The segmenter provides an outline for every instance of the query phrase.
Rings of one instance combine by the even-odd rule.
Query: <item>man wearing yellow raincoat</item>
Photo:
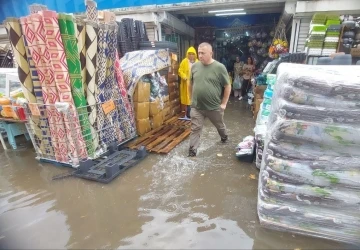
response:
[[[187,52],[187,57],[183,59],[180,65],[178,73],[181,79],[180,90],[180,96],[182,108],[182,111],[185,112],[185,119],[189,118],[188,110],[191,104],[191,99],[189,92],[189,81],[191,72],[191,68],[194,63],[198,61],[196,51],[194,47],[189,47],[188,51]]]

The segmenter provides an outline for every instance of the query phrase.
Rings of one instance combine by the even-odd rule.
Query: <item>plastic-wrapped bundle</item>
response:
[[[266,132],[266,126],[269,116],[270,112],[269,111],[271,107],[273,91],[275,83],[276,83],[276,75],[272,74],[268,74],[266,77],[267,88],[264,94],[263,102],[260,106],[260,110],[259,110],[254,131],[255,132],[256,152],[256,167],[260,169],[264,147],[264,140]]]
[[[261,224],[265,227],[356,244],[360,244],[360,119],[360,72],[356,66],[314,66],[290,64],[280,64],[278,71],[277,82],[274,89],[264,146],[259,182],[258,213]]]

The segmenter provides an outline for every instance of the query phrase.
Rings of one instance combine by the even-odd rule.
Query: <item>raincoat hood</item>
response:
[[[194,53],[195,55],[196,61],[198,59],[197,54],[197,53],[194,47],[189,47],[189,49],[187,51],[187,57],[189,53]]]

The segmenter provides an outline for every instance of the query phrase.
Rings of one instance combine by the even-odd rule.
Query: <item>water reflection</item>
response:
[[[10,166],[12,163],[11,158],[15,155],[11,153],[4,155],[4,152],[1,158],[3,165],[0,170],[0,247],[3,249],[20,249],[32,248],[36,249],[57,248],[64,248],[70,238],[71,233],[67,224],[67,217],[63,212],[56,209],[56,201],[53,194],[44,189],[44,184],[41,178],[36,178],[37,182],[30,179],[34,178],[28,170],[20,165],[15,168]],[[10,159],[6,162],[6,158]]]
[[[193,214],[180,222],[171,222],[172,218],[178,214],[174,213],[168,213],[164,211],[152,209],[143,212],[143,216],[153,218],[141,227],[142,231],[141,233],[133,237],[122,240],[123,245],[118,249],[138,249],[143,248],[156,249],[187,249],[191,248],[196,249],[252,249],[253,245],[253,240],[243,230],[239,228],[236,222],[220,218],[209,219],[205,218],[204,222],[194,221],[193,218],[198,218],[199,215]]]

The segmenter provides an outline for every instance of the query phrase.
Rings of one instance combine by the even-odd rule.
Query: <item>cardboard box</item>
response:
[[[134,102],[134,106],[135,118],[138,119],[145,119],[149,118],[150,114],[150,103],[148,102]]]
[[[163,112],[165,113],[165,117],[166,116],[170,114],[170,109],[172,108],[168,107],[163,110]]]
[[[263,96],[260,94],[255,94],[255,100],[258,99],[263,99]]]
[[[152,102],[150,102],[150,109],[149,114],[150,116],[154,116],[158,114],[163,108],[161,105],[160,100],[159,98],[156,98],[156,100]]]
[[[356,57],[360,57],[360,48],[351,48],[350,52],[351,56]]]
[[[264,94],[264,93],[267,87],[266,85],[258,85],[257,87],[256,85],[254,92],[256,97],[256,95],[257,95],[261,97],[262,99]]]
[[[159,127],[163,124],[164,119],[163,114],[162,112],[161,112],[156,115],[150,118],[150,122],[152,129],[155,129]]]
[[[169,73],[167,77],[167,82],[177,82],[178,81],[178,77],[177,73]]]
[[[171,107],[171,102],[170,101],[166,101],[165,103],[164,101],[164,110],[166,108]]]
[[[174,108],[175,112],[175,115],[179,114],[181,112],[181,108],[182,107],[178,106]]]
[[[170,117],[173,117],[179,114],[181,110],[180,106],[176,106],[178,107],[172,107],[170,110]]]
[[[141,79],[137,84],[133,97],[133,101],[136,102],[140,102],[138,103],[145,102],[149,102],[150,96],[150,83],[148,82],[143,82]]]
[[[151,127],[149,118],[145,119],[140,119],[136,120],[136,126],[138,135],[141,136],[145,134],[150,131],[151,131]]]
[[[169,100],[169,95],[165,95],[167,96],[163,96],[163,100],[164,102],[168,102]]]
[[[176,105],[180,105],[180,98],[178,98],[174,100],[174,102]]]
[[[162,116],[164,123],[167,119],[166,118],[166,115],[165,110],[163,110],[160,112]]]
[[[174,99],[176,100],[172,100],[171,103],[171,107],[174,107],[172,108],[180,106],[180,100],[178,99]]]
[[[169,100],[172,101],[178,99],[180,99],[180,94],[178,90],[174,92],[172,92],[170,93]]]
[[[173,64],[173,65],[169,67],[169,73],[172,73],[177,74],[179,70],[179,65],[177,64]]]
[[[170,82],[169,84],[168,82],[168,87],[169,93],[176,92],[174,91],[179,90],[179,84],[176,82]]]
[[[263,99],[256,99],[255,102],[254,109],[253,114],[254,112],[254,119],[258,118],[257,117],[257,115],[260,109],[261,104],[263,101]]]

